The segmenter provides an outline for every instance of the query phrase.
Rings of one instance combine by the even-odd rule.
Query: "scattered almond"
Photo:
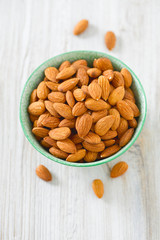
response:
[[[85,31],[87,29],[88,25],[88,20],[84,19],[83,19],[77,23],[73,31],[74,35],[78,35]]]
[[[128,168],[128,164],[126,162],[120,161],[122,162],[118,162],[117,165],[116,163],[112,169],[110,174],[111,178],[115,178],[120,176],[124,174],[127,170]]]
[[[52,180],[52,176],[48,169],[43,165],[39,165],[36,169],[36,172],[37,176],[45,181],[51,181]]]
[[[104,187],[103,182],[99,179],[95,179],[92,183],[92,187],[95,194],[98,198],[102,198],[104,193]]]
[[[115,47],[116,42],[116,38],[115,34],[111,31],[108,31],[105,36],[105,43],[108,49],[111,50]]]

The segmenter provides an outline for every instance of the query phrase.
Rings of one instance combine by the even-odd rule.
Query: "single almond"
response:
[[[100,136],[90,131],[87,135],[83,137],[84,140],[89,143],[93,144],[97,144],[101,142],[101,138],[99,137]]]
[[[135,103],[135,98],[133,93],[131,89],[130,88],[126,88],[125,91],[124,99],[127,99]]]
[[[86,60],[84,59],[81,59],[77,60],[72,63],[72,67],[73,67],[77,70],[80,68],[88,65]]]
[[[107,132],[112,126],[115,120],[115,116],[114,115],[111,115],[104,117],[99,120],[95,125],[95,133],[96,133],[101,136],[102,136],[107,133]]]
[[[104,187],[103,182],[99,179],[95,179],[92,183],[92,188],[95,194],[98,198],[102,198],[104,193]]]
[[[56,77],[59,72],[55,67],[49,67],[45,69],[45,75],[47,79],[53,82],[57,82],[56,79]]]
[[[64,94],[61,92],[57,92],[59,91],[55,92],[52,92],[48,94],[48,98],[51,102],[56,103],[65,103],[66,99],[65,94]]]
[[[56,128],[49,131],[49,135],[52,139],[57,140],[64,140],[70,136],[71,132],[71,130],[67,127],[62,127],[60,128]]]
[[[122,86],[124,86],[124,80],[123,76],[120,72],[116,71],[114,71],[114,77],[112,81],[112,85],[116,88]]]
[[[32,115],[38,116],[44,113],[45,109],[45,106],[43,102],[37,101],[32,103],[31,103],[28,108],[28,112]]]
[[[93,65],[94,67],[100,69],[101,71],[112,70],[113,70],[113,67],[111,61],[107,58],[103,57],[105,58],[99,58],[94,60]]]
[[[118,138],[122,138],[121,137],[128,129],[128,121],[125,119],[124,118],[120,118],[120,123],[118,129],[117,127]]]
[[[43,126],[47,127],[53,129],[51,128],[55,128],[59,125],[60,121],[59,118],[57,118],[53,116],[49,116],[49,117],[44,118],[41,123],[42,123]]]
[[[30,104],[37,101],[38,100],[37,93],[37,89],[34,89],[31,94],[30,99]]]
[[[57,113],[61,115],[63,117],[67,119],[72,119],[75,117],[72,115],[72,111],[71,107],[66,104],[62,103],[54,103],[53,106]]]
[[[110,174],[111,178],[115,178],[120,176],[124,174],[127,170],[128,168],[128,164],[126,162],[120,161],[122,162],[119,162],[113,166],[113,167]]]
[[[84,158],[86,153],[86,150],[85,149],[81,149],[79,150],[75,153],[74,154],[70,154],[66,159],[66,161],[72,162],[76,162]]]
[[[66,94],[66,100],[68,104],[72,109],[75,104],[75,100],[73,96],[73,93],[71,91],[67,91]]]
[[[45,83],[47,87],[51,90],[55,92],[56,91],[58,91],[58,88],[59,84],[54,82],[48,81],[45,82]]]
[[[43,81],[41,82],[40,82],[37,88],[37,95],[39,99],[45,100],[47,98],[50,91],[48,87],[47,87],[45,82]]]
[[[91,128],[92,124],[92,117],[87,113],[85,114],[83,114],[80,119],[78,123],[77,129],[76,127],[79,137],[83,138],[84,137],[88,134]]]
[[[57,145],[59,148],[60,149],[65,152],[70,153],[75,153],[77,151],[76,146],[71,140],[67,138],[67,139],[59,141],[57,141]]]
[[[128,103],[123,100],[121,100],[117,102],[117,108],[121,115],[121,116],[127,120],[132,120],[134,116],[134,113],[132,109]]]
[[[108,80],[110,83],[112,81],[114,77],[114,73],[113,70],[105,70],[103,73],[103,74]]]
[[[80,86],[84,85],[88,85],[89,79],[89,77],[87,73],[87,70],[82,67],[78,69],[76,76],[79,80],[79,82],[81,85]]]
[[[69,155],[65,152],[64,152],[61,150],[54,147],[51,147],[49,150],[50,153],[56,157],[63,159],[66,159],[68,156]]]
[[[45,103],[45,106],[48,111],[52,116],[57,117],[59,118],[60,116],[56,111],[53,106],[53,102],[47,100],[43,103]]]
[[[52,146],[50,145],[44,141],[44,140],[43,138],[40,142],[40,143],[43,147],[48,149],[49,148]]]
[[[116,41],[116,37],[114,33],[115,32],[109,31],[105,34],[105,43],[108,49],[111,50],[115,47]]]
[[[74,29],[73,31],[74,35],[78,35],[85,31],[87,29],[88,25],[88,20],[84,19],[83,19],[79,21],[74,28]]]
[[[110,156],[114,154],[120,150],[120,146],[119,146],[115,144],[115,145],[108,147],[103,151],[100,155],[101,158],[105,158]]]
[[[121,74],[123,75],[125,87],[128,88],[131,86],[132,82],[132,78],[131,74],[126,68],[122,68],[121,70]]]
[[[87,111],[87,109],[84,102],[77,102],[74,106],[72,110],[73,117],[74,116],[79,116],[83,114]]]
[[[100,119],[106,116],[107,116],[108,112],[108,110],[106,109],[103,110],[95,112],[91,112],[93,113],[91,114],[93,123],[95,123]]]
[[[49,117],[51,115],[47,112],[46,112],[42,114],[41,114],[38,119],[37,122],[37,127],[43,127],[42,122],[45,118]]]
[[[138,124],[135,118],[133,118],[133,119],[128,121],[130,127],[132,128],[136,128]]]
[[[48,136],[47,136],[43,138],[44,142],[45,142],[49,145],[55,147],[57,147],[56,141]]]
[[[72,78],[70,79],[63,82],[64,83],[59,84],[58,89],[58,90],[62,92],[66,92],[74,88],[77,84],[79,80],[78,78]]]
[[[84,140],[77,135],[79,134],[75,134],[71,136],[71,140],[76,144],[82,143]]]
[[[134,117],[138,117],[140,114],[140,112],[136,104],[133,102],[127,99],[125,99],[125,102],[130,106],[133,111],[134,115]]]
[[[82,143],[83,147],[89,151],[94,152],[100,152],[104,150],[105,148],[105,144],[101,141],[100,143],[96,144],[91,144],[85,141],[83,142]]]
[[[37,124],[38,120],[35,120],[33,123],[33,127],[37,127]]]
[[[47,136],[49,132],[49,130],[45,128],[41,127],[36,127],[32,129],[32,133],[37,136],[43,138]]]
[[[103,140],[109,140],[116,137],[117,135],[117,131],[109,130],[108,131],[105,135],[102,135],[101,138]]]
[[[122,86],[115,88],[111,93],[109,97],[108,102],[112,105],[116,105],[118,101],[122,100],[124,98],[125,90],[123,86]]]
[[[92,162],[96,160],[97,158],[98,153],[95,152],[87,151],[85,156],[84,159],[86,162]]]
[[[98,83],[101,87],[102,91],[102,98],[106,101],[108,99],[110,91],[110,85],[108,79],[104,76],[100,76],[98,79]]]
[[[88,98],[85,102],[85,106],[89,109],[93,111],[98,111],[106,109],[110,109],[110,105],[106,102],[101,99],[97,100],[97,101],[91,98]]]
[[[52,180],[52,176],[49,170],[43,165],[39,165],[36,169],[36,172],[37,176],[45,181],[51,181]]]
[[[76,70],[73,66],[69,66],[71,67],[67,67],[62,70],[62,71],[57,74],[56,79],[60,80],[64,80],[69,78],[73,76],[75,74]]]
[[[87,74],[92,78],[96,78],[100,76],[101,74],[101,70],[97,68],[91,68],[87,70]]]
[[[83,101],[85,99],[86,95],[82,90],[78,88],[79,89],[74,90],[73,93],[74,96],[77,101]]]
[[[109,114],[112,115],[116,116],[115,117],[115,120],[111,128],[113,131],[117,129],[119,127],[120,121],[120,115],[118,111],[116,111],[118,110],[113,108],[109,110]]]
[[[119,144],[120,147],[122,147],[126,145],[130,140],[132,137],[134,132],[134,128],[131,128],[127,130],[120,139]]]
[[[97,83],[95,82],[93,82],[89,84],[88,89],[90,96],[95,100],[99,100],[100,99],[102,94],[102,90],[101,86]]]
[[[114,145],[116,141],[114,140],[116,139],[111,139],[109,140],[105,140],[104,143],[106,147],[108,147]]]
[[[66,61],[62,62],[62,63],[59,68],[59,72],[61,72],[63,69],[71,66],[71,63],[69,61]]]
[[[61,127],[65,127],[74,128],[75,126],[75,124],[76,120],[74,119],[69,119],[71,120],[67,119],[63,119],[59,124],[58,126]]]

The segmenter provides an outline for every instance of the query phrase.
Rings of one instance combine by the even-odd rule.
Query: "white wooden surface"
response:
[[[154,0],[124,0],[120,1],[102,0],[83,0],[79,1],[73,0],[41,0],[37,1],[27,0],[23,1],[19,0],[12,1],[8,0],[0,0],[0,7],[0,135],[0,145],[0,240],[33,240],[47,240],[51,239],[58,240],[107,240],[160,240],[160,156],[160,111],[159,102],[160,76],[159,72],[160,64],[160,0]],[[44,61],[53,56],[70,50],[96,50],[108,52],[104,44],[104,33],[108,30],[113,30],[117,36],[117,47],[110,53],[119,58],[131,67],[140,78],[146,92],[148,103],[148,114],[143,132],[132,148],[120,158],[108,164],[91,168],[73,168],[59,165],[48,160],[37,152],[25,138],[20,125],[18,114],[20,95],[25,82],[34,69]],[[109,178],[109,169],[120,160],[128,161],[129,171],[122,177],[115,179]],[[43,164],[51,170],[54,180],[50,183],[39,180],[35,174],[35,169],[39,164]],[[90,26],[84,34],[78,37],[73,36],[72,30],[76,22],[84,17],[90,21]],[[92,191],[91,184],[94,178],[99,178],[103,180],[105,188],[104,197],[100,200],[96,198]]]

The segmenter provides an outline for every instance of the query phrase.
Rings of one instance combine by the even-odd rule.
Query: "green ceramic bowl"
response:
[[[21,96],[20,105],[20,121],[25,135],[28,140],[34,148],[46,157],[51,160],[58,163],[70,166],[81,167],[88,167],[95,166],[106,163],[120,156],[124,153],[131,147],[138,137],[143,127],[146,118],[147,106],[145,93],[140,81],[131,69],[127,66],[121,61],[112,56],[108,55],[109,54],[93,51],[74,51],[72,52],[68,52],[54,57],[46,61],[37,68],[30,76],[25,85]],[[30,95],[33,89],[35,89],[39,83],[43,80],[44,76],[44,70],[48,67],[53,66],[58,68],[63,61],[68,60],[72,62],[78,59],[86,59],[89,65],[92,65],[94,58],[106,57],[110,59],[113,65],[114,69],[119,71],[124,67],[128,69],[131,73],[133,78],[133,82],[131,87],[134,92],[137,104],[140,110],[141,114],[138,120],[138,125],[132,138],[130,142],[117,153],[105,159],[89,163],[76,163],[68,162],[64,160],[57,158],[52,155],[40,145],[38,141],[35,138],[31,131],[32,127],[27,110],[29,103]]]

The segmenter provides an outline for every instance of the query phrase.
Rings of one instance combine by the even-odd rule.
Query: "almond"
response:
[[[44,81],[40,82],[40,83],[37,88],[37,95],[39,99],[45,100],[47,98],[50,91],[48,87],[46,85]]]
[[[65,152],[64,152],[61,150],[54,147],[51,147],[49,150],[50,153],[56,157],[63,159],[66,159],[68,156],[69,155]]]
[[[84,102],[77,102],[74,106],[72,110],[73,117],[74,116],[79,116],[83,114],[87,111],[87,109]]]
[[[95,125],[95,133],[96,133],[101,136],[102,136],[107,133],[107,132],[112,126],[115,120],[115,116],[114,115],[111,115],[104,117],[99,120]]]
[[[36,169],[36,172],[37,176],[45,181],[51,181],[52,180],[52,176],[48,169],[43,165],[39,165]]]
[[[33,124],[33,127],[37,127],[37,124],[38,120],[35,120]]]
[[[53,82],[56,82],[56,77],[59,72],[55,67],[49,67],[47,68],[46,68],[44,72],[45,72],[45,75],[47,79]]]
[[[95,179],[92,183],[92,187],[95,194],[98,198],[102,198],[104,193],[104,187],[103,182],[99,179]]]
[[[93,111],[91,115],[93,123],[97,122],[98,120],[106,116],[107,116],[108,112],[108,111],[109,110],[105,109],[100,111],[94,112]]]
[[[130,127],[132,128],[136,128],[137,126],[137,122],[135,118],[133,118],[133,119],[128,121]]]
[[[116,137],[117,135],[117,131],[109,130],[108,131],[105,135],[102,135],[101,138],[103,140],[109,140]]]
[[[84,158],[86,153],[86,150],[85,149],[81,149],[79,150],[75,153],[74,154],[70,154],[66,159],[66,161],[72,162],[76,162]]]
[[[102,71],[109,70],[113,70],[113,67],[111,61],[107,58],[103,57],[105,58],[102,58],[94,59],[93,66],[96,68],[100,69]]]
[[[57,141],[57,145],[59,148],[60,149],[65,152],[70,153],[75,153],[77,151],[76,146],[71,140],[67,138],[67,139],[59,141]]]
[[[58,103],[65,103],[66,99],[64,94],[60,92],[52,92],[48,94],[48,98],[51,102]]]
[[[97,144],[91,144],[85,141],[82,143],[82,144],[84,148],[88,150],[88,151],[95,152],[100,152],[104,150],[105,148],[105,144],[102,142],[101,142]]]
[[[101,138],[99,137],[100,136],[90,131],[87,135],[83,137],[84,140],[89,143],[93,144],[97,144],[101,142]]]
[[[37,126],[39,127],[43,127],[42,122],[45,118],[49,117],[51,115],[47,112],[43,113],[45,114],[40,115],[37,121]]]
[[[108,102],[112,105],[116,105],[116,103],[124,98],[125,90],[123,86],[121,86],[116,88],[111,92],[111,93],[109,97]]]
[[[58,88],[59,84],[54,82],[48,81],[45,82],[45,83],[48,88],[53,91],[58,91]]]
[[[121,116],[127,120],[132,120],[134,116],[134,113],[132,109],[129,104],[124,101],[125,100],[121,100],[117,102],[117,108],[121,115]]]
[[[108,79],[104,76],[100,76],[98,79],[98,83],[101,87],[102,91],[102,98],[106,101],[108,98],[110,91],[110,85]]]
[[[60,80],[64,80],[69,78],[73,76],[75,74],[76,70],[73,66],[69,66],[71,67],[67,67],[62,70],[62,71],[57,74],[56,79]]]
[[[87,73],[90,77],[95,78],[99,77],[101,74],[101,70],[97,68],[91,68],[87,70]]]
[[[97,101],[91,98],[88,98],[85,102],[85,106],[89,109],[93,111],[98,111],[106,109],[110,109],[110,105],[104,101],[100,99],[98,100]]]
[[[55,128],[59,125],[60,121],[59,118],[53,117],[54,116],[51,116],[44,118],[41,123],[42,123],[43,126],[47,127],[53,129],[51,128]]]
[[[56,141],[48,136],[47,136],[43,138],[44,142],[45,142],[49,145],[55,147],[57,147]]]
[[[121,74],[123,75],[125,87],[128,88],[131,86],[132,82],[132,78],[131,74],[126,68],[122,68],[121,70]]]
[[[52,146],[47,143],[42,139],[40,142],[41,145],[45,148],[50,148]]]
[[[108,49],[111,50],[115,47],[116,41],[116,37],[114,33],[115,32],[109,31],[108,31],[105,36],[105,43]]]
[[[114,73],[113,70],[105,70],[103,73],[103,74],[108,80],[110,83],[112,81],[114,77]]]
[[[74,128],[75,126],[75,119],[69,119],[71,120],[67,119],[63,119],[59,124],[59,127],[65,127]]]
[[[45,103],[45,106],[49,113],[55,117],[60,117],[60,116],[56,111],[53,106],[53,102],[47,100],[43,103]]]
[[[74,67],[77,71],[80,67],[87,66],[88,65],[86,60],[84,59],[80,59],[78,60],[77,60],[72,63],[72,67]]]
[[[75,117],[72,115],[72,111],[71,107],[66,104],[60,103],[54,103],[53,106],[57,113],[58,113],[63,117],[67,119],[72,119]]]
[[[66,100],[68,104],[72,109],[75,104],[75,100],[73,96],[73,93],[71,91],[67,91],[66,94]]]
[[[113,166],[112,170],[111,171],[110,176],[111,178],[115,178],[120,176],[124,174],[127,170],[128,168],[128,164],[126,162],[120,161],[122,162],[119,162]]]
[[[31,94],[30,99],[30,104],[37,101],[38,100],[37,93],[37,89],[34,89]]]
[[[86,95],[82,90],[78,88],[79,89],[74,90],[73,93],[74,96],[77,101],[83,101],[85,99]]]
[[[126,119],[122,118],[120,118],[120,123],[118,129],[117,127],[118,138],[122,138],[121,137],[128,129],[128,123]]]
[[[127,99],[125,99],[125,102],[130,106],[133,111],[134,115],[134,117],[138,117],[140,114],[140,112],[136,104],[131,101]]]
[[[58,90],[62,92],[66,92],[74,88],[77,84],[79,80],[78,78],[72,78],[70,79],[63,82],[64,83],[59,84],[58,89]]]
[[[113,139],[108,140],[104,141],[105,146],[108,147],[114,145],[116,141]]]
[[[89,84],[88,89],[90,95],[93,99],[98,100],[100,99],[102,94],[102,90],[101,86],[97,83],[95,82],[91,82],[93,83]]]
[[[32,115],[38,116],[44,113],[45,110],[45,106],[43,102],[37,101],[38,102],[34,102],[30,104],[28,108],[28,112]]]
[[[130,88],[126,88],[128,89],[125,89],[125,92],[124,99],[127,99],[135,103],[135,99],[131,89]]]
[[[84,159],[86,162],[92,162],[96,160],[97,158],[98,153],[94,152],[87,151],[85,156]]]
[[[81,138],[87,135],[91,128],[92,124],[92,117],[88,114],[87,113],[82,116],[81,117],[78,123],[77,129],[76,127],[79,137],[81,137]]]
[[[80,144],[76,144],[76,149],[78,150],[82,149],[82,145],[79,143]]]
[[[45,128],[41,127],[36,127],[32,129],[32,133],[37,136],[43,138],[47,136],[49,132],[49,130]]]
[[[82,143],[84,140],[77,135],[79,134],[74,134],[76,135],[71,136],[71,139],[75,144]]]
[[[90,97],[89,91],[88,90],[88,86],[84,85],[81,87],[81,88],[84,93],[85,93],[87,97]]]
[[[38,119],[38,116],[37,116],[30,114],[29,115],[30,121],[33,122]]]
[[[105,158],[110,156],[114,154],[120,150],[120,146],[119,146],[115,144],[115,145],[108,147],[102,152],[100,156],[101,158]]]
[[[126,145],[130,140],[131,139],[134,132],[134,128],[131,128],[127,130],[120,139],[119,144],[120,147],[122,147]]]
[[[112,81],[112,85],[116,88],[122,86],[124,86],[124,80],[123,76],[120,72],[116,71],[114,71],[114,77]]]
[[[115,109],[113,108],[109,110],[109,114],[112,115],[116,116],[115,117],[115,120],[111,128],[113,131],[117,129],[119,127],[120,121],[120,115],[118,111]]]
[[[87,73],[86,69],[85,69],[81,67],[81,68],[78,69],[76,76],[79,80],[79,83],[82,85],[88,85],[89,79],[89,77]]]
[[[114,88],[112,84],[110,84],[110,95],[112,93],[115,88]]]
[[[66,61],[62,62],[62,63],[59,68],[60,73],[63,69],[71,66],[71,63],[69,61]]]
[[[74,28],[74,29],[73,31],[74,35],[78,35],[85,31],[87,29],[88,25],[88,20],[84,19],[82,19],[82,20],[78,22]]]
[[[64,140],[70,136],[71,132],[71,130],[67,127],[62,127],[60,128],[56,128],[49,131],[49,135],[52,139],[57,140]]]

